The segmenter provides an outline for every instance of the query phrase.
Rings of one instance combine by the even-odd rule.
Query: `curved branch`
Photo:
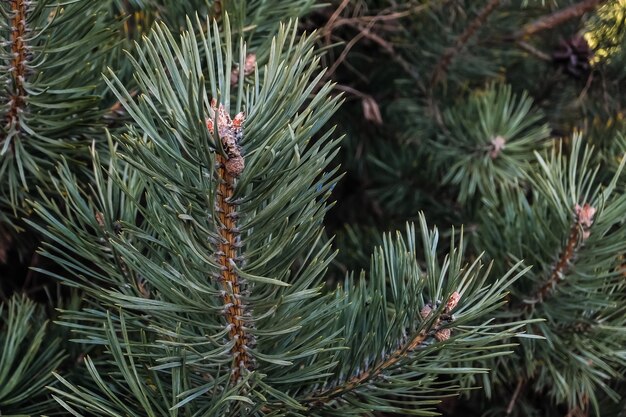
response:
[[[539,32],[553,28],[565,22],[581,16],[586,13],[591,11],[607,0],[585,0],[580,2],[546,16],[544,16],[522,27],[514,36],[514,37],[518,39],[533,35]]]
[[[461,35],[460,35],[452,48],[448,48],[441,57],[436,65],[431,79],[431,83],[433,86],[438,83],[447,71],[454,58],[463,48],[480,27],[484,24],[491,13],[500,5],[501,1],[499,0],[490,0],[482,9]]]

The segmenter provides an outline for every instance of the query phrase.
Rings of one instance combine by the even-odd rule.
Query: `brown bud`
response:
[[[446,309],[448,312],[455,308],[460,300],[461,297],[460,294],[456,291],[451,294],[451,295],[446,305]]]
[[[247,54],[244,64],[243,73],[244,71],[244,76],[247,76],[254,72],[256,64],[256,55],[252,53]],[[231,85],[234,86],[238,85],[240,74],[240,68],[234,67],[231,72]]]
[[[247,54],[244,65],[244,75],[246,76],[251,74],[254,72],[256,64],[256,54],[252,53],[248,54]]]
[[[432,312],[432,308],[430,304],[427,304],[421,309],[420,314],[423,319],[426,319],[431,313]]]
[[[592,225],[594,220],[594,216],[596,212],[596,208],[593,207],[586,203],[581,207],[578,203],[575,207],[575,211],[577,218],[577,222],[582,226],[589,229]]]
[[[449,339],[451,335],[451,330],[448,328],[444,328],[446,329],[441,329],[436,332],[434,336],[437,341],[441,342]]]
[[[363,114],[365,119],[372,122],[377,125],[382,125],[383,122],[381,114],[378,103],[374,99],[374,98],[370,96],[366,96],[362,98],[362,104]]]
[[[243,172],[245,165],[244,158],[241,156],[235,156],[230,158],[226,161],[224,165],[227,172],[235,177],[239,177],[239,175]]]
[[[95,214],[95,218],[98,224],[101,228],[104,228],[105,226],[104,217],[103,213],[99,212],[96,212]]]

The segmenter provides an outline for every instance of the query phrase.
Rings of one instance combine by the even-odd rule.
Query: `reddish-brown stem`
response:
[[[448,317],[460,300],[460,294],[455,291],[448,300],[442,313],[432,321],[429,327],[421,330],[407,343],[402,345],[388,356],[387,358],[372,368],[359,373],[340,385],[320,392],[310,397],[308,401],[314,406],[324,405],[333,399],[353,390],[365,383],[377,377],[383,372],[398,363],[401,359],[405,358],[412,352],[421,347],[424,342],[427,338],[432,336],[436,341],[441,342],[447,340],[451,334],[451,328],[441,328],[440,325],[444,317]],[[433,312],[433,306],[429,303],[422,308],[420,315],[425,319],[432,316]]]
[[[521,38],[532,35],[539,32],[553,28],[565,22],[579,17],[586,13],[591,11],[607,0],[585,0],[545,16],[544,16],[526,25],[515,34],[515,38]]]
[[[578,223],[575,223],[571,228],[566,245],[557,262],[553,268],[548,279],[540,288],[537,292],[535,298],[539,302],[544,301],[552,290],[555,288],[559,281],[563,278],[572,262],[578,248],[580,239],[580,227]]]
[[[594,207],[586,203],[581,206],[577,204],[574,208],[575,217],[575,221],[571,227],[565,246],[547,281],[540,287],[531,303],[526,304],[525,308],[528,309],[535,303],[544,301],[549,294],[564,277],[573,261],[577,251],[590,234],[590,229],[594,222],[594,216],[597,210]]]
[[[232,381],[236,382],[240,379],[242,370],[251,368],[252,360],[247,350],[249,336],[246,332],[243,319],[245,308],[242,302],[242,286],[240,278],[234,267],[237,258],[239,235],[237,224],[236,204],[231,201],[234,193],[235,176],[226,169],[226,158],[218,153],[216,159],[218,167],[218,178],[219,184],[217,194],[217,204],[220,240],[217,254],[218,262],[221,268],[220,278],[223,288],[223,299],[225,308],[224,312],[229,326],[229,338],[235,342],[232,348],[233,357],[232,370]]]
[[[429,335],[428,331],[422,331],[415,336],[408,344],[402,346],[391,354],[388,358],[371,369],[357,374],[341,385],[316,394],[308,400],[315,405],[322,405],[327,403],[331,400],[353,390],[370,380],[375,378],[407,356],[412,351],[420,347]]]
[[[525,51],[541,60],[549,62],[552,61],[552,57],[544,52],[524,41],[520,40],[516,42],[519,48]]]
[[[110,118],[114,118],[119,114],[124,111],[123,103],[119,100],[114,103],[114,104],[110,106],[105,116]],[[138,90],[133,90],[129,92],[130,96],[130,97],[134,97],[138,94]]]
[[[506,412],[507,415],[510,415],[513,411],[515,405],[519,396],[524,385],[524,379],[520,378],[519,377],[518,383],[511,399],[508,405]]]
[[[19,114],[25,106],[25,94],[24,81],[26,74],[26,70],[27,48],[24,40],[26,32],[26,6],[24,0],[10,0],[12,14],[11,25],[11,51],[13,56],[10,70],[12,74],[13,91],[9,96],[9,109],[7,113],[7,130],[12,129],[19,130]],[[10,148],[13,149],[13,143]]]
[[[434,85],[438,83],[447,71],[449,66],[454,58],[462,49],[476,32],[486,21],[489,16],[500,4],[501,0],[490,0],[482,9],[479,13],[460,36],[457,39],[454,46],[446,50],[435,67],[431,80],[431,84]]]

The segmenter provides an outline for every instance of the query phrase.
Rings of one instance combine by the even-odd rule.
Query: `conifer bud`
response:
[[[576,203],[575,211],[577,222],[583,229],[582,234],[582,239],[585,240],[590,236],[590,229],[594,221],[594,216],[596,212],[596,208],[593,207],[586,203],[582,207]]]
[[[455,308],[460,300],[461,297],[460,294],[456,291],[451,294],[451,295],[446,305],[446,311],[448,312]]]
[[[104,229],[105,227],[104,215],[103,213],[98,211],[98,212],[95,213],[95,218],[100,228]]]
[[[594,216],[596,212],[596,208],[593,207],[586,203],[581,207],[580,205],[576,204],[575,208],[575,212],[577,217],[577,222],[582,226],[589,229],[592,225],[594,220]]]
[[[436,332],[434,336],[437,341],[441,342],[449,339],[451,335],[451,330],[448,328],[444,328],[446,329],[441,329]]]

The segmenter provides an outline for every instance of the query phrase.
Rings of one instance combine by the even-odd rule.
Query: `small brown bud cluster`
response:
[[[95,218],[98,225],[101,229],[104,229],[105,227],[104,214],[101,212],[97,211],[95,214]]]
[[[447,328],[445,328],[437,331],[434,336],[437,341],[441,342],[449,339],[451,335],[451,329]]]
[[[459,293],[455,290],[451,295],[446,303],[443,313],[438,317],[432,327],[435,330],[434,337],[438,342],[444,341],[449,339],[451,335],[451,329],[447,328],[439,328],[442,321],[452,322],[453,317],[450,313],[458,304],[461,297]],[[427,303],[420,311],[420,314],[423,319],[427,319],[433,312],[435,308],[431,303]]]
[[[243,70],[244,76],[248,76],[254,72],[256,65],[256,54],[251,53],[246,55],[246,58],[244,64]],[[238,85],[240,74],[240,67],[234,67],[231,72],[231,85],[234,86]]]
[[[460,300],[461,296],[460,295],[456,290],[450,297],[446,305],[446,313],[448,313],[455,308]]]
[[[585,241],[590,235],[590,229],[594,221],[594,216],[597,210],[593,207],[586,203],[581,207],[580,205],[576,204],[575,208],[576,220],[579,226],[581,226],[583,231],[582,237]]]
[[[241,112],[232,119],[220,102],[219,106],[214,98],[211,102],[211,108],[214,114],[211,116],[217,115],[217,131],[223,147],[228,158],[224,164],[227,172],[236,178],[243,172],[245,165],[241,147],[239,143],[243,137],[243,124],[245,120],[245,114]],[[207,127],[212,136],[215,132],[214,121],[212,117],[206,120]]]

